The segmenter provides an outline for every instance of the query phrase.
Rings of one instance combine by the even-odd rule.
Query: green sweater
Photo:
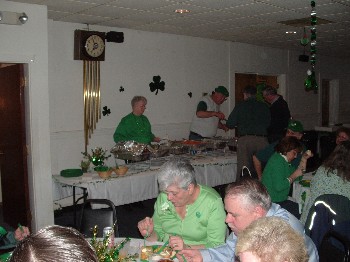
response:
[[[249,98],[237,104],[229,116],[225,126],[232,128],[237,127],[238,134],[239,136],[248,135],[267,135],[267,129],[270,124],[271,117],[270,112],[268,106],[264,103],[256,100],[256,98]]]
[[[226,227],[225,220],[226,214],[224,208],[222,199],[214,189],[200,184],[200,194],[193,204],[187,205],[187,212],[185,218],[183,219],[178,215],[173,204],[167,200],[167,195],[164,193],[160,193],[155,204],[153,217],[154,225],[154,229],[158,236],[158,240],[164,242],[168,240],[170,235],[176,235],[181,237],[186,245],[204,245],[208,248],[217,246],[225,243]]]
[[[149,144],[153,141],[154,137],[155,137],[151,130],[151,125],[147,117],[143,115],[137,116],[131,113],[126,116],[122,118],[122,119],[117,127],[113,136],[115,143],[122,141],[128,141],[133,140],[140,143]]]
[[[269,193],[271,198],[271,202],[281,202],[287,200],[290,188],[290,184],[287,178],[297,169],[285,160],[279,153],[275,152],[268,161],[266,166],[263,172],[262,181]]]

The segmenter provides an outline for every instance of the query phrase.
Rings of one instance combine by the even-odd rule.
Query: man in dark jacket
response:
[[[282,96],[277,94],[277,89],[271,86],[267,86],[263,91],[263,96],[265,101],[270,104],[271,121],[270,125],[268,129],[268,140],[270,144],[284,137],[285,131],[288,125],[288,122],[291,116],[289,108],[287,103]]]

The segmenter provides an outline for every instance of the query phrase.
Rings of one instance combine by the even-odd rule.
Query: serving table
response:
[[[158,170],[162,164],[169,160],[172,156],[165,157],[134,163],[128,165],[129,169],[125,175],[119,176],[113,173],[110,178],[106,179],[100,178],[97,173],[84,173],[83,176],[67,178],[57,174],[53,175],[53,197],[55,203],[65,198],[73,196],[74,200],[77,194],[87,193],[90,198],[105,199],[109,199],[116,205],[122,205],[150,199],[157,197],[159,193],[157,179]],[[227,151],[210,151],[195,155],[185,154],[180,157],[189,159],[195,170],[195,174],[197,183],[212,187],[230,183],[236,181],[237,158],[235,152]]]

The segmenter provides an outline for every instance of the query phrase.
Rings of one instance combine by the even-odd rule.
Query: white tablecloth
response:
[[[310,196],[310,187],[308,186],[304,186],[297,181],[296,180],[293,184],[293,194],[292,196],[296,201],[299,205],[299,213],[301,214],[304,207],[308,200]],[[308,182],[311,181],[311,180],[313,176],[312,172],[304,174],[303,179],[303,180]]]
[[[67,178],[57,175],[53,175],[53,197],[55,201],[65,198],[72,195],[72,186],[87,189],[89,198],[103,198],[110,199],[116,205],[122,205],[154,198],[158,196],[157,172],[160,166],[170,158],[166,157],[164,158],[154,159],[150,161],[134,163],[129,165],[129,169],[126,175],[122,176],[118,176],[113,173],[109,179],[101,179],[97,173],[85,173],[82,177]],[[212,187],[233,182],[236,180],[237,159],[235,152],[212,151],[207,153],[192,156],[188,154],[180,156],[182,157],[189,158],[196,172],[196,179],[199,184],[207,185]]]

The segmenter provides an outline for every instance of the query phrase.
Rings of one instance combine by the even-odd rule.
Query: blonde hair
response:
[[[243,231],[239,234],[235,249],[237,255],[242,252],[251,252],[255,255],[260,258],[261,262],[308,262],[308,255],[303,236],[297,232],[283,219],[276,217],[264,217],[253,222]]]

